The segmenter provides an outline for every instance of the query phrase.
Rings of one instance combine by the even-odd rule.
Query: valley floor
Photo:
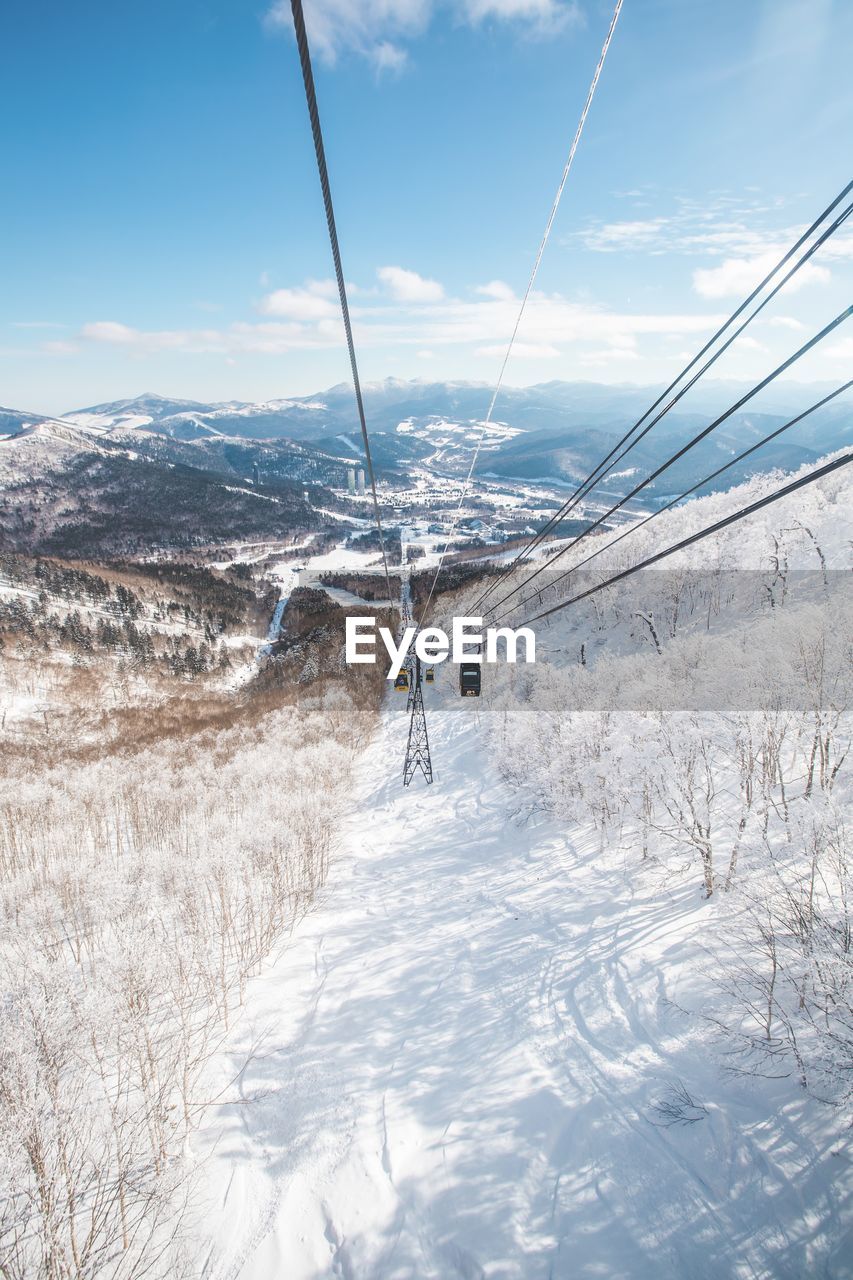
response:
[[[437,781],[403,790],[400,778],[407,723],[402,699],[387,698],[382,727],[361,764],[359,795],[327,890],[278,958],[250,987],[247,1004],[214,1070],[211,1097],[225,1089],[193,1143],[205,1195],[195,1226],[193,1270],[211,1280],[453,1280],[653,1280],[853,1276],[853,1180],[844,1117],[803,1096],[794,1082],[726,1074],[726,1057],[696,1013],[712,997],[701,942],[714,925],[715,905],[702,901],[696,878],[666,887],[648,875],[631,883],[616,851],[603,856],[590,833],[566,832],[542,815],[524,816],[488,760],[480,706],[455,698],[444,673],[426,700]],[[655,1106],[678,1080],[707,1111],[695,1123],[663,1127]]]

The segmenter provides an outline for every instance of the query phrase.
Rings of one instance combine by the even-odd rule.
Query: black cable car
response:
[[[460,666],[460,693],[462,697],[479,697],[481,690],[481,663],[463,662]]]
[[[425,683],[435,683],[435,671],[434,667],[430,666],[425,669]]]
[[[409,687],[409,675],[407,669],[402,669],[395,679],[394,684],[395,691],[408,691]]]

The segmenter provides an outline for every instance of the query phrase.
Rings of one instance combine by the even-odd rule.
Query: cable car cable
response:
[[[614,575],[603,582],[526,620],[526,625],[541,620],[610,586],[715,533],[829,474],[853,461],[853,451],[792,482],[688,537],[668,548],[648,557],[637,564]]]
[[[546,586],[554,587],[626,538],[630,534],[643,527],[663,513],[669,510],[734,466],[834,399],[853,386],[853,380],[850,380],[757,442],[667,503],[621,533],[616,537],[567,570]],[[521,609],[532,600],[533,595],[510,609],[508,613]]]
[[[367,429],[361,386],[352,331],[346,288],[340,252],[310,55],[301,0],[291,0],[291,6],[322,193],[352,373],[356,401],[366,462],[371,488],[374,512],[379,538],[389,603],[393,611],[394,606],[374,470]]]
[[[789,251],[653,404],[612,449],[545,524],[520,550],[508,568],[482,592],[472,608],[477,609],[512,571],[578,503],[648,432],[683,396],[725,351],[793,275],[825,241],[853,213],[853,203],[848,207],[809,249],[803,257],[774,288],[770,294],[727,341],[676,395],[636,439],[617,458],[613,457],[638,429],[646,419],[764,287],[853,186],[852,181]]]
[[[853,314],[853,304],[843,311],[792,355],[706,427],[695,435],[646,478],[595,520],[565,546],[561,548],[533,571],[526,582],[515,587],[499,600],[497,605],[491,606],[487,612],[490,617],[509,599],[527,586],[547,568],[603,524],[606,520],[673,465],[733,414],[830,334]]]
[[[575,491],[520,550],[507,569],[488,585],[472,606],[475,611],[525,557],[542,542],[547,535],[607,473],[670,410],[727,349],[796,272],[853,212],[853,204],[849,205],[821,235],[765,299],[716,353],[704,365],[618,457],[614,457],[639,429],[646,420],[761,292],[778,272],[805,243],[825,219],[853,188],[853,179],[835,198],[764,278],[653,403],[593,469]]]
[[[421,624],[425,621],[443,563],[459,519],[486,432],[491,420],[497,398],[502,386],[506,370],[527,304],[531,294],[573,162],[621,10],[623,0],[616,0],[614,12],[585,101],[534,263],[517,315],[493,392],[486,417],[483,422],[457,508],[435,572],[427,600],[421,615]]]

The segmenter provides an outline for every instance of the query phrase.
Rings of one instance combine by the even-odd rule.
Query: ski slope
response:
[[[618,854],[519,806],[489,764],[484,706],[455,697],[446,668],[425,693],[436,781],[403,791],[399,779],[407,725],[403,699],[388,698],[379,734],[365,752],[353,811],[325,894],[266,973],[251,984],[245,1008],[216,1064],[208,1096],[220,1098],[193,1143],[203,1188],[194,1225],[195,1264],[206,1280],[454,1280],[709,1280],[853,1276],[850,1147],[842,1116],[805,1097],[791,1080],[726,1076],[722,1054],[695,1013],[709,996],[701,944],[716,911],[694,884],[630,886]],[[663,1127],[655,1107],[679,1079],[704,1109],[695,1123]]]

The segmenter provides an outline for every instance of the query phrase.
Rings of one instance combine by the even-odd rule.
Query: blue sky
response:
[[[288,0],[151,0],[145,5],[9,1],[0,28],[6,55],[1,89],[5,178],[0,249],[0,404],[53,413],[148,390],[200,400],[268,398],[317,391],[348,376]],[[759,271],[848,180],[853,119],[853,7],[844,0],[626,0],[507,380],[517,384],[561,378],[646,383],[671,375],[745,292]],[[494,380],[613,7],[595,0],[305,0],[362,375]],[[853,264],[853,230],[837,238],[719,369],[725,377],[759,377],[848,304]],[[837,379],[853,365],[853,323],[797,369],[802,379]]]

